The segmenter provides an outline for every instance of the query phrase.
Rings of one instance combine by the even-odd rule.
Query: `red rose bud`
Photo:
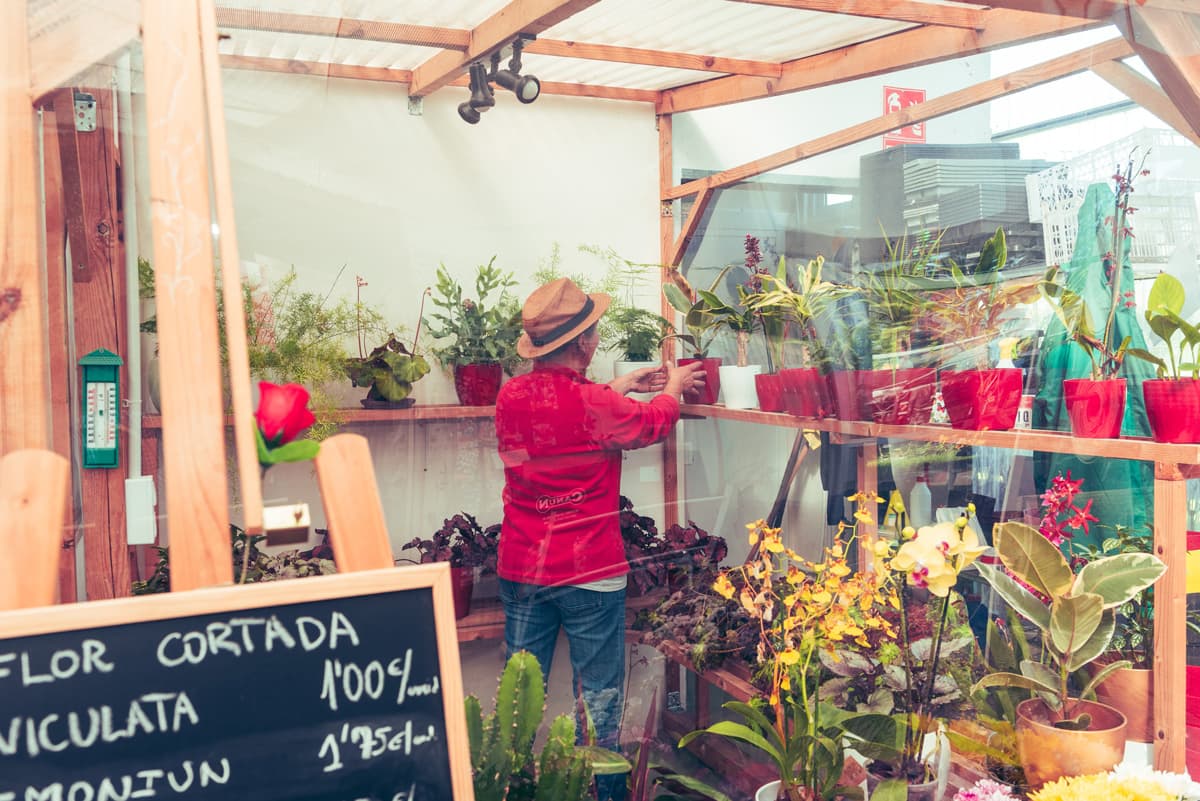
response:
[[[292,441],[307,428],[315,422],[315,417],[307,407],[310,393],[302,386],[294,383],[281,386],[265,381],[259,383],[260,398],[255,417],[264,440],[268,446],[274,448]]]

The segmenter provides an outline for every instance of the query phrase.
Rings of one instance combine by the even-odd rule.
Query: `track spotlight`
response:
[[[522,48],[525,40],[520,36],[512,41],[512,54],[506,70],[497,69],[500,59],[498,54],[492,56],[493,70],[489,78],[498,85],[514,93],[519,101],[524,104],[533,103],[540,95],[540,81],[532,75],[520,76]]]
[[[469,102],[464,102],[459,104],[458,108],[458,112],[461,118],[466,122],[470,124],[475,124],[479,122],[480,118],[480,113],[472,107]]]
[[[479,112],[483,112],[495,105],[494,94],[488,82],[486,70],[481,61],[470,64],[470,82],[471,96],[468,102],[471,108]]]

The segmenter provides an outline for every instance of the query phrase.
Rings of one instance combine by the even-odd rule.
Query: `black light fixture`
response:
[[[495,105],[494,93],[488,83],[486,70],[482,62],[476,61],[469,66],[469,85],[471,92],[471,98],[458,106],[458,112],[461,118],[470,124],[475,124],[479,122],[480,114]]]
[[[490,85],[492,82],[512,92],[522,104],[532,103],[540,96],[541,88],[539,79],[531,75],[520,75],[522,50],[525,41],[534,39],[533,35],[522,33],[515,38],[510,45],[490,54],[490,73],[480,60],[470,64],[468,71],[471,96],[469,100],[458,105],[458,113],[463,120],[470,124],[478,123],[482,113],[495,105],[494,93]],[[499,69],[505,49],[511,49],[511,56],[506,69]]]
[[[535,76],[529,75],[521,76],[521,54],[525,38],[518,36],[512,43],[512,54],[506,70],[497,69],[500,59],[499,53],[492,56],[493,70],[489,78],[498,85],[514,93],[519,101],[524,104],[533,103],[540,95],[540,81]]]

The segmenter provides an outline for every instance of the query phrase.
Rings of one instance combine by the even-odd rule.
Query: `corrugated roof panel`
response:
[[[509,0],[398,0],[219,0],[218,4],[226,7],[308,15],[408,23],[443,27],[472,28],[507,5]]]

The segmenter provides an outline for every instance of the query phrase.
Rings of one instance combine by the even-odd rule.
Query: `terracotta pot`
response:
[[[870,415],[876,422],[899,425],[918,424],[929,424],[937,375],[933,368],[900,368],[868,371],[863,371],[860,378],[861,396],[865,399]]]
[[[1144,743],[1154,742],[1153,723],[1153,670],[1137,668],[1127,668],[1116,671],[1095,688],[1097,700],[1121,712],[1127,720],[1127,739]],[[1087,666],[1089,673],[1093,675],[1105,665],[1093,662]]]
[[[454,380],[456,392],[461,405],[472,406],[484,406],[494,404],[499,390],[503,374],[502,366],[496,362],[486,364],[478,364],[456,365],[454,369]]]
[[[1030,787],[1039,788],[1045,783],[1065,777],[1107,772],[1123,760],[1125,749],[1126,719],[1120,712],[1107,705],[1078,699],[1070,699],[1073,711],[1089,713],[1092,717],[1091,729],[1075,731],[1056,728],[1051,724],[1056,714],[1039,698],[1030,698],[1017,705],[1016,732],[1020,757]]]
[[[686,392],[682,395],[684,403],[705,404],[713,404],[717,402],[721,385],[719,371],[721,358],[708,357],[703,359],[687,358],[678,359],[679,366],[699,361],[703,364],[706,382],[704,387]]]
[[[827,379],[833,406],[839,419],[844,420],[868,420],[870,415],[863,398],[862,376],[865,371],[851,370],[829,372]]]
[[[452,587],[452,593],[456,619],[461,619],[469,615],[472,595],[475,583],[475,569],[466,567],[451,567]]]
[[[1200,443],[1200,379],[1155,379],[1143,381],[1142,387],[1146,410],[1154,441],[1176,443]]]
[[[941,373],[941,390],[946,411],[953,428],[964,430],[1010,430],[1013,426],[1021,399],[1022,385],[1022,371],[1018,368],[996,368],[983,370],[945,371]]]
[[[773,412],[784,412],[783,380],[780,374],[760,374],[754,376],[759,406],[762,411]]]
[[[1125,407],[1126,381],[1123,377],[1097,381],[1090,379],[1068,379],[1063,382],[1064,398],[1071,424],[1071,430],[1075,436],[1093,438],[1115,438],[1120,436]]]

